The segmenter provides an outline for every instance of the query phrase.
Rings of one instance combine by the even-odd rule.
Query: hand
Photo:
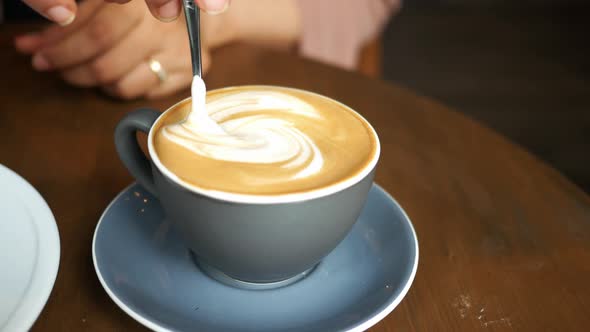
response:
[[[181,2],[184,0],[145,0],[153,16],[163,21],[168,22],[174,20],[180,15],[181,9]],[[195,0],[198,6],[207,13],[212,15],[222,13],[228,8],[230,0]],[[105,1],[117,3],[126,3],[132,0],[105,0]]]
[[[77,20],[68,27],[53,26],[41,31],[20,36],[15,39],[16,48],[23,53],[33,55],[32,63],[34,68],[41,71],[58,71],[67,82],[78,86],[89,87],[98,86],[113,95],[128,99],[141,96],[154,97],[165,95],[189,86],[192,79],[189,44],[184,19],[165,24],[155,20],[141,2],[134,1],[127,5],[121,6],[105,3],[101,0],[86,0],[80,6]],[[300,30],[296,0],[234,1],[228,13],[214,16],[201,15],[201,37],[203,72],[207,71],[211,63],[210,50],[235,40],[248,41],[263,46],[284,50],[291,49],[299,36]],[[164,82],[160,82],[148,65],[150,58],[158,60],[169,76]]]
[[[80,5],[78,19],[68,27],[53,26],[39,32],[17,37],[15,43],[18,50],[26,54],[34,54],[32,61],[34,68],[41,71],[59,71],[64,80],[74,85],[84,87],[100,87],[110,94],[126,99],[136,98],[141,96],[156,97],[168,94],[189,86],[192,79],[190,52],[185,23],[183,19],[170,23],[163,23],[152,18],[143,4],[136,1],[124,7],[106,3],[101,0],[87,0]],[[209,17],[202,15],[202,49],[203,71],[207,71],[210,65],[210,49],[228,41],[231,37],[225,25],[223,16]],[[154,59],[160,62],[167,74],[167,79],[162,83],[149,67],[149,59]]]
[[[60,25],[65,26],[73,22],[76,16],[77,8],[75,0],[21,0],[26,4],[40,14],[52,21]],[[179,16],[181,9],[181,0],[145,0],[153,15],[157,18],[163,21],[171,21],[175,19]],[[223,12],[228,8],[230,0],[195,0],[200,8],[210,14],[215,14]],[[109,2],[126,3],[131,0],[104,0]]]

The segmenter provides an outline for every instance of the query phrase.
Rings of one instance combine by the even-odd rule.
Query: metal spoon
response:
[[[184,9],[186,21],[189,37],[189,42],[191,51],[191,55],[193,72],[193,76],[197,76],[202,77],[201,53],[200,36],[200,11],[194,0],[183,0],[184,5]]]

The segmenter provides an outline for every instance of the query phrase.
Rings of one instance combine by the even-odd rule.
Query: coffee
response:
[[[158,121],[153,139],[154,149],[161,164],[181,180],[193,186],[207,190],[252,195],[274,195],[303,193],[338,184],[359,175],[373,162],[378,153],[377,137],[370,125],[356,113],[340,103],[319,95],[299,90],[265,86],[248,86],[210,91],[207,95],[207,113],[223,130],[207,127],[190,117],[191,103],[189,99],[178,104]]]

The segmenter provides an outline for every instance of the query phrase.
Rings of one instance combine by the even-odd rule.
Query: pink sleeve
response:
[[[302,35],[298,51],[304,56],[320,61],[348,69],[354,69],[358,63],[359,53],[362,47],[378,35],[382,30],[388,19],[400,6],[400,0],[298,0],[302,24]]]

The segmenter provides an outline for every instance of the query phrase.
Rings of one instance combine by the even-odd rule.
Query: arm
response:
[[[304,56],[349,69],[354,69],[358,65],[360,49],[379,35],[390,17],[401,8],[401,0],[365,0],[361,1],[353,0],[298,0],[301,14],[302,25],[301,40],[299,46],[300,53]]]
[[[301,23],[299,7],[296,0],[233,0],[229,9],[225,14],[221,15],[217,31],[213,31],[213,34],[222,35],[219,39],[223,43],[234,41],[245,41],[267,47],[278,49],[287,49],[296,44],[301,35]],[[204,19],[217,20],[217,17],[210,17]]]
[[[228,35],[221,40],[230,41],[237,40],[251,42],[268,47],[285,50],[297,45],[301,55],[344,68],[353,69],[358,63],[360,49],[379,35],[390,17],[400,9],[401,0],[237,0],[233,0],[230,9],[226,14],[220,31],[215,32]]]

